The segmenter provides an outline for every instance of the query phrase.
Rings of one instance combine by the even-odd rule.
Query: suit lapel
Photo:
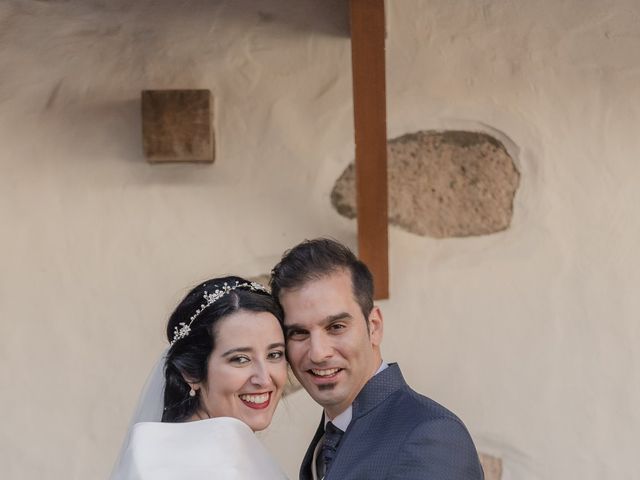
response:
[[[382,403],[393,393],[407,385],[397,364],[391,363],[387,368],[370,379],[353,402],[353,412],[352,419],[341,441],[335,458],[324,480],[339,480],[349,477],[349,463],[343,461],[349,449],[350,434],[357,428],[358,420],[367,421],[362,417]],[[324,431],[324,415],[319,428],[305,459],[305,465],[310,451],[312,459],[314,447]],[[309,470],[309,480],[311,480],[311,471]]]

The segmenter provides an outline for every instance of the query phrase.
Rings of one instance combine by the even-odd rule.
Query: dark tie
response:
[[[320,450],[317,459],[316,465],[319,478],[323,478],[328,470],[330,465],[336,454],[338,445],[344,432],[336,427],[330,422],[328,422],[325,427],[325,431]]]

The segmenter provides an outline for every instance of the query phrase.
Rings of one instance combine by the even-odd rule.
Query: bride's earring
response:
[[[190,397],[195,397],[196,395],[196,390],[195,390],[192,388],[191,387],[189,394]]]

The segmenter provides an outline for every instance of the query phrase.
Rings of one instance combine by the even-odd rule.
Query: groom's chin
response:
[[[340,396],[340,391],[338,383],[326,383],[319,385],[315,384],[310,386],[307,391],[314,401],[325,408],[328,406],[334,405]]]

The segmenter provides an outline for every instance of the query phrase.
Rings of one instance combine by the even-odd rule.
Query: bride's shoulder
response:
[[[131,464],[146,472],[184,472],[185,470],[201,472],[221,472],[221,478],[271,478],[278,479],[285,478],[277,464],[260,441],[246,424],[236,418],[220,417],[218,418],[181,423],[144,422],[135,424],[131,431],[131,439],[126,456],[126,464]],[[184,478],[178,476],[166,478]]]
[[[133,425],[132,432],[138,432],[142,433],[151,432],[161,432],[180,434],[196,434],[200,433],[207,434],[214,431],[229,432],[236,432],[242,434],[248,433],[254,435],[249,426],[240,420],[232,417],[217,417],[215,418],[185,422],[177,422],[173,423],[165,422],[139,422]]]
[[[235,418],[227,417],[219,417],[210,419],[179,423],[153,422],[141,422],[134,425],[131,432],[131,442],[133,446],[152,443],[157,448],[164,446],[168,448],[173,448],[178,445],[199,449],[215,443],[222,446],[235,444],[239,442],[252,444],[259,441],[249,427],[243,422]]]

